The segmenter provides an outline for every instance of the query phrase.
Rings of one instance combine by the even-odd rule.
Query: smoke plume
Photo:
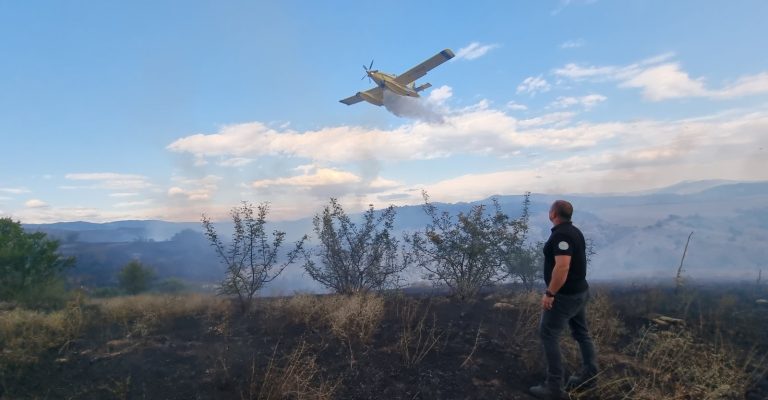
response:
[[[402,96],[393,93],[388,90],[383,90],[383,99],[384,107],[393,114],[399,117],[413,119],[431,123],[444,123],[444,115],[438,109],[437,105],[422,98],[417,98]]]

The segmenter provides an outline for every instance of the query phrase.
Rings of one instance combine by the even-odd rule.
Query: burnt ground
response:
[[[234,307],[223,316],[187,315],[164,321],[149,333],[137,334],[115,324],[90,326],[82,337],[69,342],[64,348],[47,351],[36,364],[6,372],[0,399],[235,399],[259,398],[259,389],[270,364],[282,371],[289,368],[291,355],[299,348],[304,349],[299,364],[315,366],[308,378],[311,387],[335,386],[331,399],[532,399],[526,389],[544,379],[537,342],[531,330],[536,325],[529,311],[512,304],[503,307],[503,295],[489,296],[467,304],[444,296],[407,295],[407,300],[416,302],[427,315],[427,326],[435,320],[439,341],[416,365],[406,365],[399,345],[403,324],[400,308],[402,298],[386,298],[384,318],[370,340],[343,340],[321,324],[303,323],[282,312],[275,312],[267,299],[246,314]],[[631,330],[645,322],[644,318],[636,315],[626,317]],[[323,398],[289,393],[275,398]],[[615,343],[620,348],[631,332],[625,332]]]
[[[368,344],[352,343],[352,361],[349,346],[323,329],[317,329],[257,310],[249,315],[233,311],[228,333],[222,334],[206,316],[188,316],[172,321],[166,328],[147,336],[135,338],[120,336],[122,329],[117,326],[91,330],[85,338],[73,341],[63,351],[53,350],[8,385],[3,399],[31,398],[50,399],[84,398],[93,399],[239,399],[247,395],[254,359],[258,370],[264,371],[271,359],[282,360],[303,341],[315,352],[320,376],[330,381],[339,380],[333,399],[531,399],[524,391],[541,377],[540,371],[527,371],[511,348],[505,331],[511,320],[503,313],[490,311],[494,300],[484,300],[469,304],[447,301],[433,307],[443,335],[438,345],[417,366],[405,366],[397,349],[400,321],[393,310],[387,309],[380,327]]]

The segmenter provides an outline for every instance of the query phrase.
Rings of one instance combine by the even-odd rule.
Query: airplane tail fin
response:
[[[420,92],[432,86],[430,83],[426,83],[424,84],[419,86],[414,89],[416,92]]]

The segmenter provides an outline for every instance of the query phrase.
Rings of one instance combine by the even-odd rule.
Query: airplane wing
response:
[[[359,93],[350,97],[340,100],[341,103],[348,105],[352,105],[362,101],[364,101],[360,94]]]
[[[449,49],[445,49],[432,57],[395,78],[396,82],[403,85],[407,85],[424,76],[427,72],[454,57],[456,55]]]
[[[347,98],[339,101],[342,103],[349,105],[355,104],[361,101],[366,101],[372,104],[379,106],[383,106],[383,88],[379,87],[375,87],[364,92],[359,92],[353,96]]]

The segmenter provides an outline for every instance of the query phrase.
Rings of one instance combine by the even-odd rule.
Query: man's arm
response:
[[[548,289],[552,293],[554,294],[558,292],[564,284],[567,278],[570,265],[571,257],[570,255],[556,255],[555,258],[555,265],[552,272],[552,275]]]
[[[549,286],[547,290],[547,294],[544,294],[542,298],[542,307],[546,310],[551,310],[555,299],[554,294],[558,292],[564,284],[567,278],[570,265],[571,255],[555,255],[555,265],[552,272],[552,275]],[[552,296],[549,295],[551,292]]]

